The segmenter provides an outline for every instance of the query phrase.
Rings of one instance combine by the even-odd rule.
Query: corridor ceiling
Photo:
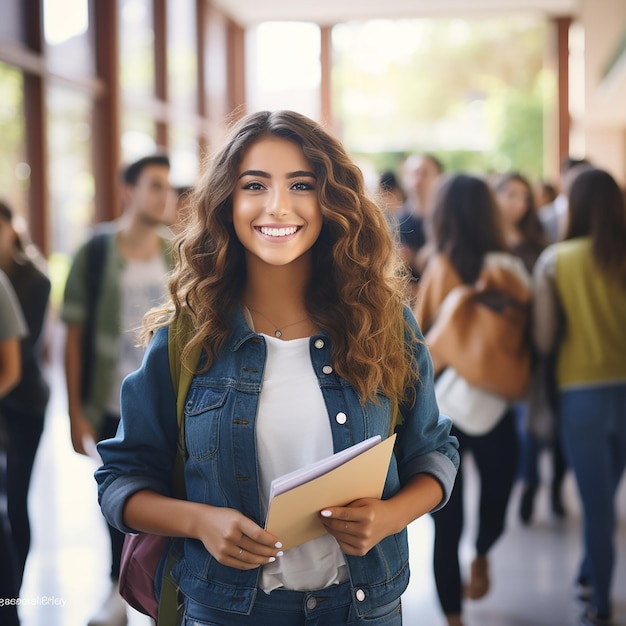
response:
[[[247,26],[266,21],[308,21],[327,26],[337,23],[370,19],[384,19],[430,17],[465,17],[519,13],[537,13],[552,16],[568,16],[577,14],[579,0],[213,0],[213,2],[240,25]]]

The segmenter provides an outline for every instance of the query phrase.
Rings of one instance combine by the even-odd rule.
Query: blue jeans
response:
[[[581,498],[584,520],[584,554],[579,576],[589,582],[593,589],[593,604],[599,613],[611,613],[610,593],[614,564],[614,543],[616,527],[615,497],[618,486],[626,465],[626,383],[562,391],[560,411],[562,436],[566,454],[575,476]]]
[[[182,626],[238,626],[243,625],[266,626],[402,626],[402,619],[400,598],[389,604],[372,611],[367,617],[359,617],[356,613],[351,595],[350,584],[346,582],[317,591],[303,592],[280,589],[272,591],[269,595],[261,590],[258,591],[251,613],[246,615],[211,609],[186,598]]]

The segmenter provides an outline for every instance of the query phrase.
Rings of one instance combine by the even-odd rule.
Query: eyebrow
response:
[[[240,174],[238,178],[240,179],[246,176],[254,176],[262,178],[270,179],[271,175],[265,171],[259,170],[246,170]],[[315,173],[303,170],[299,170],[297,171],[291,172],[286,175],[286,179],[290,179],[302,177],[307,177],[311,178],[316,179]]]

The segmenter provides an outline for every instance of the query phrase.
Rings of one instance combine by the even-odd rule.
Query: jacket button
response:
[[[315,348],[319,349],[323,348],[325,344],[323,339],[317,339],[314,343]]]
[[[324,365],[326,366],[323,366],[322,370],[324,374],[330,374],[334,371],[333,370],[332,366],[328,365]]]
[[[347,417],[345,413],[344,412],[340,412],[336,415],[336,419],[335,417],[337,423],[342,425],[346,423],[347,419]]]
[[[360,602],[364,601],[366,596],[364,591],[362,589],[358,589],[356,592],[356,599]]]

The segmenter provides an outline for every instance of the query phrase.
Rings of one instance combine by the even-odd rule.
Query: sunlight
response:
[[[44,21],[45,37],[48,44],[55,45],[61,44],[72,38],[86,33],[88,26],[88,4],[87,0],[44,0]]]

